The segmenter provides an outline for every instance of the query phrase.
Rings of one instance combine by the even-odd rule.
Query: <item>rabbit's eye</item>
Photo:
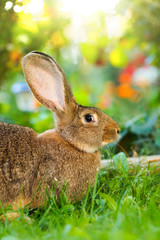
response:
[[[92,115],[88,114],[87,113],[84,117],[86,122],[88,123],[93,121],[94,120]]]
[[[95,125],[96,127],[98,123],[98,118],[96,114],[96,113],[91,114],[89,113],[88,113],[84,115],[83,114],[82,121],[85,125],[86,124],[90,123]]]

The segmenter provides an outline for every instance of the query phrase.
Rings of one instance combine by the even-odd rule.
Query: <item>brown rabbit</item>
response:
[[[97,170],[100,168],[100,163],[101,157],[98,149],[106,144],[117,140],[118,134],[120,130],[115,121],[100,110],[93,107],[85,107],[77,104],[63,72],[59,65],[48,55],[38,52],[31,52],[24,57],[22,64],[25,77],[28,84],[32,92],[39,102],[56,114],[56,129],[47,131],[39,135],[36,134],[33,129],[16,125],[0,123],[0,200],[4,206],[11,204],[14,208],[19,207],[23,207],[28,204],[33,207],[43,206],[46,190],[50,190],[51,186],[57,186],[57,196],[61,188],[64,184],[68,185],[66,193],[69,200],[79,200],[84,194],[88,185],[93,185],[95,180]]]

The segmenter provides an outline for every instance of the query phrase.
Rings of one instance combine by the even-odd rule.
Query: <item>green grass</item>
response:
[[[125,164],[121,167],[117,165],[117,171],[101,171],[97,177],[94,188],[89,190],[84,199],[80,202],[74,203],[69,203],[63,196],[60,202],[57,202],[53,197],[49,197],[45,205],[44,209],[30,210],[25,209],[21,210],[23,212],[33,220],[31,224],[26,223],[23,216],[20,217],[11,222],[5,221],[4,223],[0,223],[0,239],[4,240],[29,239],[54,239],[73,240],[84,239],[88,240],[92,239],[129,240],[137,240],[143,239],[147,240],[160,239],[160,174],[151,171],[138,168],[131,174]],[[1,214],[8,209],[1,209]]]

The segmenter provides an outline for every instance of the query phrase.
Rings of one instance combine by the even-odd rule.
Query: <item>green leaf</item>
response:
[[[126,155],[122,152],[120,152],[120,153],[114,156],[113,159],[115,165],[117,169],[119,169],[121,171],[128,171],[129,164],[128,163]]]
[[[159,147],[160,147],[160,129],[156,128],[156,130],[153,134],[155,141],[155,145]]]
[[[117,208],[117,204],[113,198],[109,195],[105,193],[100,193],[100,195],[102,198],[102,199],[106,200],[106,202],[108,206],[111,210],[116,210]]]
[[[129,207],[133,207],[133,205],[136,205],[136,201],[134,200],[133,196],[127,196],[123,199],[122,204],[122,206],[127,209],[129,209]]]
[[[139,135],[148,135],[151,131],[156,122],[157,122],[158,118],[158,113],[157,113],[155,114],[154,114],[149,118],[145,124],[133,124],[131,127],[131,132],[132,132]]]

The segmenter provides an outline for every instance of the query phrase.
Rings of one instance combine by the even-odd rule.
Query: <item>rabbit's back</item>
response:
[[[0,200],[4,203],[10,203],[10,201],[16,199],[20,192],[21,187],[24,186],[23,193],[27,196],[31,190],[32,191],[30,183],[34,180],[34,176],[35,176],[38,163],[37,161],[40,155],[40,151],[39,142],[37,141],[36,134],[33,130],[29,128],[16,125],[8,124],[0,122]]]

